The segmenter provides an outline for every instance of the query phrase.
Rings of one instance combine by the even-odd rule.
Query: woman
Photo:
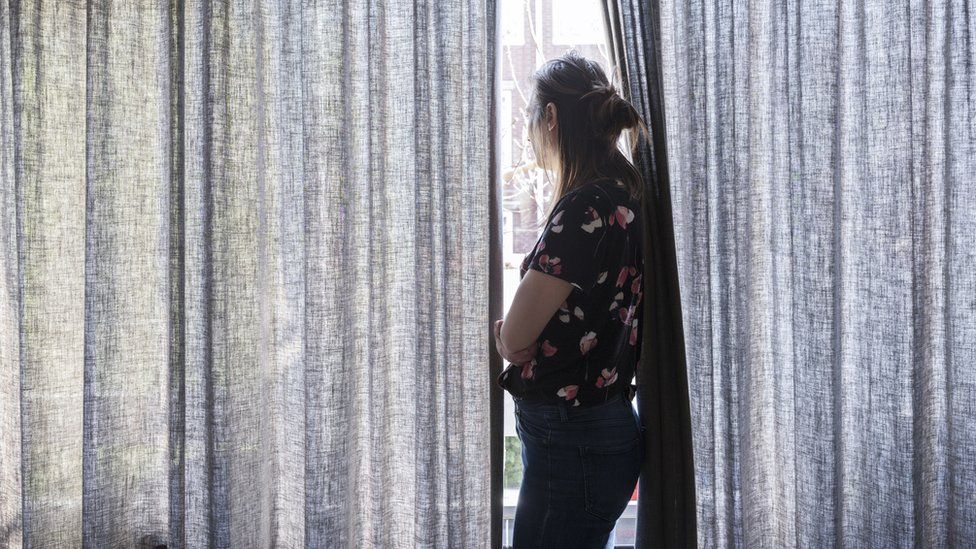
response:
[[[643,260],[641,205],[643,183],[639,173],[616,146],[624,129],[647,129],[634,107],[613,89],[599,65],[572,52],[547,62],[532,77],[533,92],[527,114],[530,139],[541,166],[555,175],[553,202],[537,244],[521,263],[521,281],[505,319],[494,322],[496,349],[511,365],[498,376],[497,383],[512,394],[515,403],[516,429],[522,444],[523,477],[514,521],[513,548],[600,548],[613,545],[609,535],[635,489],[643,457],[643,426],[632,405],[634,387],[630,384],[639,358]]]

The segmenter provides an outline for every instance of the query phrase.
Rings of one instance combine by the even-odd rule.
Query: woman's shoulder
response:
[[[631,195],[630,188],[621,181],[607,178],[595,181],[591,184],[581,189],[588,193],[588,200],[592,202],[594,210],[605,220],[608,228],[615,227],[623,231],[614,231],[615,234],[625,234],[632,239],[634,231],[641,232],[642,205],[640,199]]]
[[[562,199],[563,205],[579,207],[591,207],[601,213],[609,213],[619,201],[619,196],[616,196],[612,189],[613,182],[605,179],[596,179],[586,182],[565,194]]]
[[[636,212],[640,207],[640,202],[632,197],[628,188],[622,181],[607,178],[591,180],[572,190],[563,197],[563,207],[592,207],[602,218],[612,215],[620,208]]]

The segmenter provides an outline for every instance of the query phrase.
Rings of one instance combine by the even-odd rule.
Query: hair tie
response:
[[[598,85],[593,87],[590,91],[583,94],[579,99],[583,99],[593,95],[603,95],[605,96],[604,100],[608,100],[611,96],[617,95],[616,89],[611,85],[598,84]]]

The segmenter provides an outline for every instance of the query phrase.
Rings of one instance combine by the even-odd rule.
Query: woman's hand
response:
[[[522,364],[530,361],[536,355],[538,348],[538,342],[534,342],[524,349],[513,352],[509,350],[502,344],[501,337],[501,328],[504,320],[500,319],[495,321],[494,326],[494,334],[496,349],[504,359],[514,364]]]

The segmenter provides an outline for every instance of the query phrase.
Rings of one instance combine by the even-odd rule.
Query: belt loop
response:
[[[560,421],[562,422],[566,422],[568,421],[568,417],[567,406],[561,403],[558,406],[560,417]]]

